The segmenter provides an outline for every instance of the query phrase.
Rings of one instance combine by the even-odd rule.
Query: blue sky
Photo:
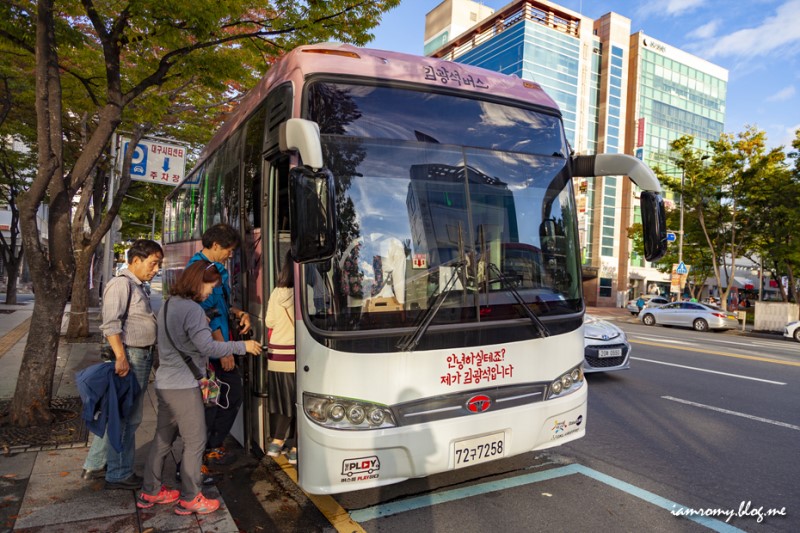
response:
[[[800,20],[800,0],[650,0],[646,2],[629,0],[605,1],[559,0],[554,3],[596,19],[612,10],[631,19],[631,33],[641,30],[653,38],[691,53],[727,69],[729,73],[725,132],[738,134],[751,124],[766,132],[770,147],[783,145],[789,148],[796,129],[800,128]],[[441,0],[403,0],[398,7],[384,15],[381,25],[374,30],[375,39],[368,47],[422,55],[425,14],[438,5]],[[484,0],[485,5],[497,9],[509,4],[510,0]]]

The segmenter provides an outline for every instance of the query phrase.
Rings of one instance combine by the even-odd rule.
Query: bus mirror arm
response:
[[[318,170],[322,168],[323,162],[319,127],[317,123],[312,121],[296,118],[292,118],[281,124],[279,128],[279,148],[281,152],[298,151],[304,165],[312,169]]]
[[[665,255],[667,250],[666,219],[665,208],[661,194],[661,186],[652,170],[640,160],[632,156],[624,154],[600,154],[596,155],[579,155],[572,158],[573,177],[614,176],[627,176],[642,190],[641,199],[641,206],[643,237],[645,253],[645,259],[652,262],[657,261]]]

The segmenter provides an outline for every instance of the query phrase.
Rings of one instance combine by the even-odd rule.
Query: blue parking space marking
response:
[[[670,512],[678,512],[687,507],[620,480],[579,464],[572,464],[566,466],[519,476],[411,498],[404,500],[374,506],[351,512],[350,518],[359,523],[428,507],[469,497],[518,487],[534,483],[576,474],[581,474],[601,482]],[[743,533],[741,530],[722,521],[710,517],[686,515],[682,517],[721,533]]]

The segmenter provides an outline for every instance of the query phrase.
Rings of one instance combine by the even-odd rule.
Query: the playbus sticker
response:
[[[489,89],[489,85],[484,80],[479,77],[475,77],[470,74],[464,76],[455,68],[424,66],[424,79],[438,82],[444,85],[457,86],[468,86],[479,89]]]
[[[341,479],[343,483],[347,482],[360,481],[372,479],[376,479],[379,477],[380,461],[378,457],[374,455],[364,457],[345,459],[342,464],[341,476],[348,476]]]
[[[505,362],[506,348],[495,350],[487,350],[481,349],[477,351],[464,352],[460,354],[452,353],[447,358],[447,372],[440,376],[440,383],[450,386],[455,385],[488,383],[513,377],[514,365]]]

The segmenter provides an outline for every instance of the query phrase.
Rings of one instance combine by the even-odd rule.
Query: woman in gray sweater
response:
[[[188,266],[179,277],[170,291],[171,298],[163,305],[157,318],[159,354],[159,366],[156,372],[155,387],[158,400],[157,430],[149,450],[142,489],[137,495],[137,507],[148,508],[156,504],[167,504],[177,502],[175,513],[180,515],[207,514],[219,509],[219,500],[204,498],[201,489],[202,479],[201,470],[206,434],[203,398],[195,374],[184,359],[184,355],[190,357],[195,367],[205,375],[209,357],[218,359],[229,354],[261,354],[261,344],[255,340],[222,342],[213,340],[207,317],[198,302],[202,302],[219,282],[221,277],[214,264],[206,261],[197,261]],[[183,450],[181,464],[181,491],[167,489],[161,482],[164,460],[178,434],[183,438]]]

